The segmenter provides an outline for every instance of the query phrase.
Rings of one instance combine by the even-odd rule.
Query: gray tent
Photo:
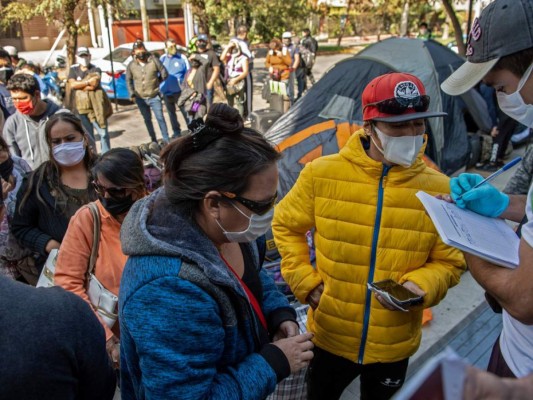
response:
[[[467,113],[475,128],[469,127],[470,132],[478,130],[489,132],[491,127],[486,105],[483,99],[476,90],[471,90],[463,97],[450,97],[440,90],[440,83],[464,62],[460,56],[437,42],[431,40],[391,38],[370,46],[358,54],[336,64],[283,116],[266,132],[265,137],[282,146],[284,155],[280,163],[280,196],[284,196],[292,186],[303,166],[302,160],[310,160],[305,155],[311,152],[317,156],[316,147],[323,149],[321,155],[330,154],[338,151],[339,147],[334,126],[310,135],[302,135],[303,139],[295,142],[292,137],[330,120],[334,120],[339,124],[346,121],[352,124],[362,126],[361,94],[364,88],[375,77],[390,72],[398,71],[411,73],[421,79],[431,100],[430,109],[448,112],[448,117],[428,119],[429,140],[426,153],[445,173],[450,174],[465,166],[470,156],[470,146],[465,119]],[[282,145],[288,140],[292,143],[287,146]]]

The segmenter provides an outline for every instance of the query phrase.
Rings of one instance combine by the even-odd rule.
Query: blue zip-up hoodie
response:
[[[160,57],[160,61],[167,70],[168,72],[168,77],[160,85],[160,91],[165,95],[172,95],[181,93],[181,86],[185,78],[185,76],[190,67],[189,63],[186,57],[178,53],[172,56],[164,54]]]
[[[195,223],[181,214],[176,207],[169,203],[163,188],[134,204],[122,226],[121,239],[124,253],[130,256],[123,273],[120,290],[119,311],[121,334],[121,395],[123,399],[248,399],[264,399],[290,371],[287,359],[277,346],[260,342],[257,321],[241,286],[223,262],[216,248]],[[262,308],[272,333],[283,320],[294,319],[294,311],[266,273],[261,270],[260,275],[263,288]],[[257,245],[250,245],[253,254],[258,255]]]

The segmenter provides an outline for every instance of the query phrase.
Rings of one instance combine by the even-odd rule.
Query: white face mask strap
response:
[[[375,124],[371,124],[371,129],[380,137],[380,141],[382,140],[383,132],[382,132],[377,128]],[[373,136],[375,135],[370,135],[370,138],[373,143],[378,151],[383,155],[384,155],[384,151],[382,147],[378,146]],[[383,142],[382,145],[383,147]]]
[[[525,84],[529,78],[533,70],[533,62],[528,68],[522,77],[520,81],[518,86],[517,91],[518,93],[525,85]]]
[[[252,217],[247,216],[244,212],[240,210],[237,206],[232,203],[234,202],[230,202],[231,206],[248,219],[249,221],[248,227],[244,230],[239,232],[230,232],[225,229],[218,220],[219,219],[215,219],[215,221],[219,227],[220,227],[224,234],[229,233],[241,233],[245,232],[249,229],[251,222]]]
[[[244,216],[249,220],[251,220],[252,217],[247,215],[241,210],[232,202],[230,202],[231,206],[237,210],[238,212]]]

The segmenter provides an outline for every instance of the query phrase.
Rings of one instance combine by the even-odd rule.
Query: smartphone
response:
[[[418,295],[396,282],[390,279],[385,280],[371,283],[370,282],[370,286],[378,291],[381,291],[387,293],[391,299],[396,303],[401,306],[410,306],[419,304],[423,302],[423,297]]]

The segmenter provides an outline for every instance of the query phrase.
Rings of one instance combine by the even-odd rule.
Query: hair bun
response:
[[[214,103],[211,107],[206,117],[205,124],[220,131],[225,134],[241,133],[244,127],[244,122],[240,114],[235,108],[223,103]]]

